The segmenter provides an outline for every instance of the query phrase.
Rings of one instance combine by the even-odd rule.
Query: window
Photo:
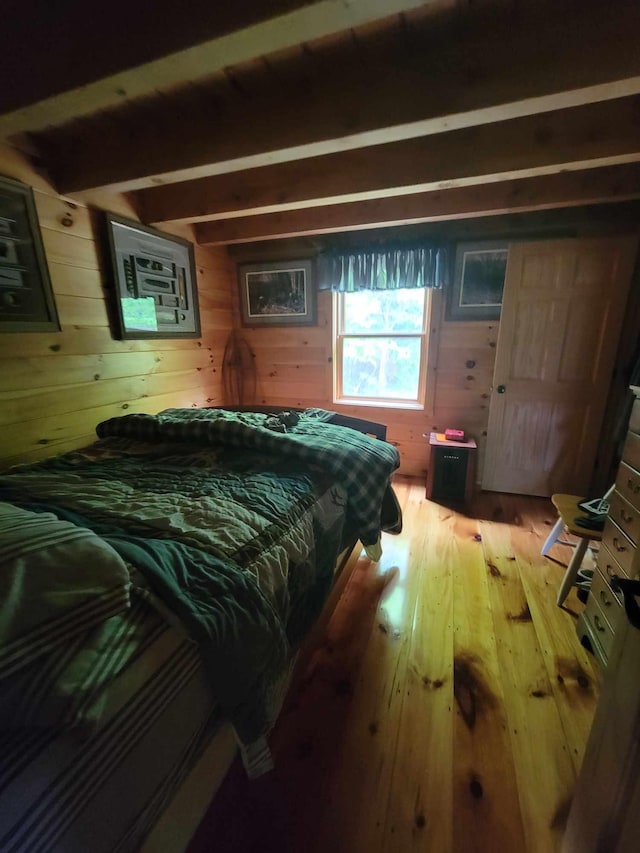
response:
[[[422,288],[378,291],[363,291],[335,294],[334,402],[341,402],[417,408],[424,406],[427,346],[426,335],[431,290]]]

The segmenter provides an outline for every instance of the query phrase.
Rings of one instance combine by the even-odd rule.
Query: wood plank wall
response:
[[[237,327],[251,348],[257,373],[255,397],[241,402],[303,407],[318,406],[384,422],[401,455],[401,474],[425,477],[428,459],[428,441],[423,434],[449,427],[462,428],[479,442],[476,479],[481,479],[498,329],[498,322],[446,322],[442,296],[434,291],[429,354],[429,399],[425,411],[338,405],[332,402],[332,294],[318,294],[318,326],[265,329],[241,328],[236,283],[236,261],[246,260],[221,248],[195,247],[203,335],[201,340],[115,341],[109,323],[104,260],[101,256],[101,208],[136,218],[125,196],[95,193],[81,198],[60,198],[45,178],[28,165],[27,160],[13,148],[0,147],[0,173],[33,186],[47,260],[63,331],[56,333],[0,334],[0,469],[19,462],[32,461],[86,444],[93,439],[95,425],[102,419],[129,412],[156,412],[166,407],[210,405],[239,402],[225,399],[222,372],[223,351],[230,330]],[[622,338],[637,340],[637,321],[628,328]],[[630,356],[629,352],[617,362],[624,367]]]
[[[430,330],[427,404],[424,411],[337,405],[332,400],[332,295],[326,292],[318,294],[318,325],[314,327],[259,329],[242,329],[236,293],[234,289],[234,320],[253,352],[257,375],[255,402],[265,405],[318,406],[387,423],[389,440],[396,444],[401,454],[400,472],[408,476],[425,477],[428,461],[428,441],[423,434],[449,427],[462,429],[477,441],[476,482],[481,483],[499,325],[499,321],[446,321],[443,294],[434,290]],[[551,239],[637,232],[637,213],[623,205],[602,205],[573,211],[541,211],[517,217],[495,217],[426,224],[422,233],[407,225],[406,232],[414,234],[414,239],[445,239],[451,241],[494,239]],[[614,429],[631,370],[638,355],[638,333],[640,318],[640,258],[634,274],[618,350],[605,422],[602,429],[593,482],[594,495],[607,486],[617,465]],[[315,256],[322,249],[317,240],[271,241],[229,249],[237,263]]]
[[[255,402],[260,404],[304,407],[317,406],[383,422],[388,425],[388,439],[398,447],[401,457],[400,473],[410,476],[426,477],[429,441],[423,437],[424,433],[451,427],[463,429],[479,443],[477,474],[481,472],[498,330],[498,322],[446,322],[443,316],[443,301],[439,292],[433,292],[429,363],[429,379],[433,391],[425,411],[338,405],[332,400],[332,294],[323,292],[318,294],[318,325],[314,327],[240,329],[253,352],[257,374]]]
[[[105,418],[133,412],[156,412],[168,407],[215,405],[224,403],[221,366],[223,350],[233,322],[231,294],[235,287],[235,268],[225,249],[197,247],[195,253],[202,328],[202,339],[143,341],[115,341],[109,322],[107,265],[102,253],[102,208],[136,218],[123,195],[99,196],[83,201],[60,198],[44,178],[34,172],[16,149],[0,148],[0,174],[32,185],[62,332],[50,333],[3,333],[0,337],[0,469],[19,462],[33,461],[87,444],[95,438],[95,425]]]

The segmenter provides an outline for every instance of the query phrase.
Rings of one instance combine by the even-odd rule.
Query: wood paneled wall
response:
[[[334,405],[332,393],[332,295],[324,292],[318,295],[318,326],[309,328],[241,329],[252,350],[257,371],[256,401],[263,405],[320,406],[387,423],[389,440],[396,444],[401,453],[401,473],[424,478],[428,461],[428,440],[423,434],[449,427],[462,429],[477,441],[476,482],[482,481],[484,458],[499,322],[446,321],[442,294],[434,290],[428,365],[428,401],[424,411]],[[408,244],[425,240],[448,241],[556,239],[637,232],[638,217],[636,208],[624,204],[587,206],[583,209],[536,211],[518,216],[499,216],[409,225],[401,229]],[[299,238],[294,241],[271,241],[229,248],[237,263],[317,256],[319,251],[362,246],[362,232],[345,233],[324,244],[321,238]],[[625,395],[632,362],[637,358],[638,320],[640,313],[640,265],[632,285],[613,381],[618,396],[609,400],[607,411],[613,421],[618,420],[618,401]],[[601,435],[599,457],[594,477],[594,488],[610,481],[611,459],[611,423],[607,422]],[[390,230],[367,231],[367,237],[374,245],[389,237]],[[238,308],[234,306],[236,325],[240,326]]]
[[[203,337],[198,340],[116,341],[109,323],[108,265],[102,255],[103,209],[136,218],[125,196],[94,193],[80,198],[61,198],[16,149],[0,147],[0,173],[32,185],[62,330],[57,333],[5,333],[0,336],[0,469],[22,461],[33,461],[86,444],[93,439],[98,421],[130,412],[156,412],[168,407],[211,405],[239,402],[225,399],[222,371],[223,350],[230,330],[237,327],[250,346],[257,374],[255,397],[241,402],[303,407],[319,406],[387,423],[389,438],[400,449],[402,474],[425,477],[428,459],[428,432],[451,427],[463,429],[479,443],[476,479],[481,479],[498,329],[498,322],[446,322],[441,294],[434,291],[428,366],[429,396],[425,411],[338,405],[332,402],[332,295],[324,292],[318,296],[318,323],[315,327],[241,328],[237,301],[236,260],[223,248],[195,247]]]
[[[241,329],[253,353],[257,372],[256,399],[245,403],[304,407],[317,406],[383,422],[388,425],[388,439],[398,447],[401,457],[400,472],[407,475],[425,477],[428,459],[428,440],[423,434],[451,427],[463,429],[479,443],[478,476],[481,471],[498,329],[498,323],[474,322],[446,322],[443,317],[443,301],[439,292],[433,292],[430,350],[428,367],[431,386],[430,401],[425,411],[338,405],[332,401],[332,294],[323,292],[318,295],[318,325],[313,327]]]
[[[233,322],[231,293],[235,290],[235,266],[224,249],[195,248],[202,331],[202,339],[143,341],[116,341],[109,323],[108,263],[103,255],[101,208],[136,218],[123,195],[97,196],[84,200],[60,198],[43,177],[35,173],[15,149],[0,148],[0,174],[31,184],[34,194],[46,256],[62,331],[54,333],[3,333],[0,337],[0,469],[22,461],[32,461],[87,444],[95,438],[95,425],[105,418],[135,412],[156,412],[168,407],[215,405],[223,403],[221,362],[225,343]]]

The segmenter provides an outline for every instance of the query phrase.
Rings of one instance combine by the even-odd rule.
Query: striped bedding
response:
[[[135,851],[211,738],[218,723],[218,714],[197,648],[178,627],[170,626],[145,600],[141,591],[135,588],[128,618],[112,617],[110,641],[102,659],[99,681],[87,702],[101,706],[100,725],[86,729],[33,728],[3,732],[0,736],[0,847],[3,853]]]
[[[55,645],[68,642],[87,629],[100,624],[110,616],[125,610],[129,604],[129,574],[123,561],[111,547],[92,531],[59,519],[51,513],[35,513],[7,503],[0,503],[0,668],[0,680],[21,669]]]

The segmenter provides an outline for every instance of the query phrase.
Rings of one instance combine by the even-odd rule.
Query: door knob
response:
[[[496,389],[497,393],[502,394],[504,394],[506,390],[506,389],[505,385],[501,385],[498,385]]]

